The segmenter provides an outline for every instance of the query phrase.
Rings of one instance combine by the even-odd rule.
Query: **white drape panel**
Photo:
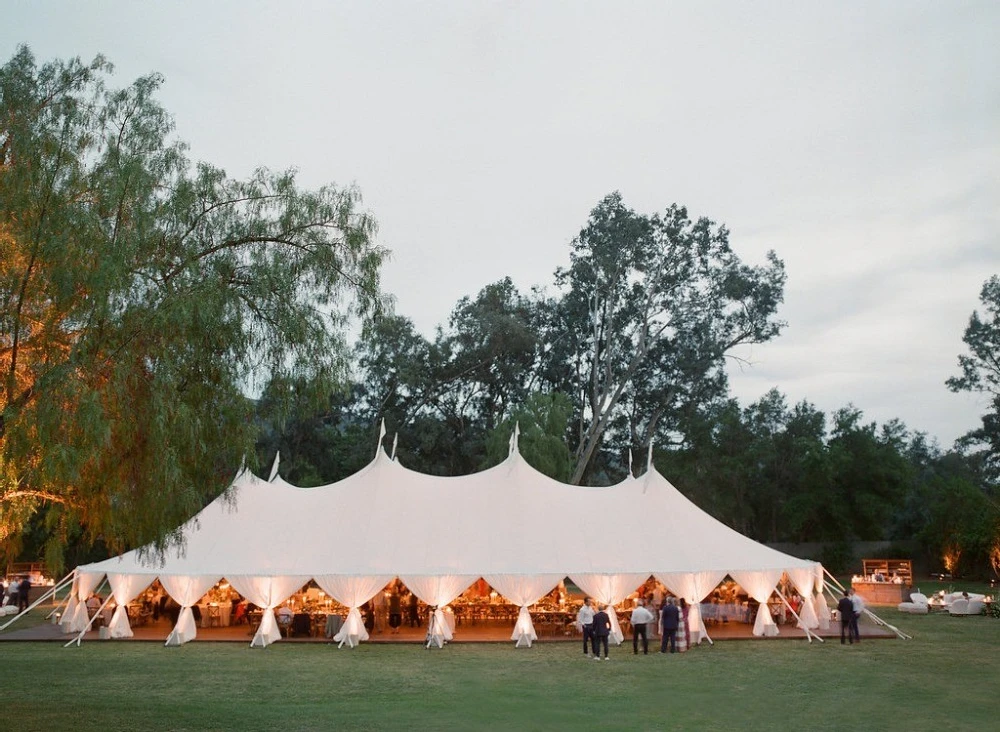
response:
[[[170,646],[179,646],[194,639],[197,634],[196,625],[191,608],[220,578],[216,575],[197,575],[189,576],[174,575],[159,577],[160,581],[168,595],[182,607],[176,625],[167,638],[165,645]]]
[[[817,628],[820,624],[813,603],[815,576],[814,570],[810,568],[790,569],[785,571],[803,599],[803,604],[799,612],[799,618],[798,627],[809,629]]]
[[[822,565],[817,564],[815,570],[815,586],[817,595],[815,601],[815,608],[819,629],[828,630],[830,626],[831,616],[830,610],[826,600],[824,571]]]
[[[150,583],[150,577],[147,575],[108,573],[107,578],[114,598],[117,605],[109,625],[110,638],[128,638],[133,637],[128,618],[126,605],[140,594]]]
[[[251,647],[264,647],[279,640],[281,636],[274,613],[274,608],[285,600],[299,588],[308,582],[310,578],[306,576],[273,576],[236,575],[226,577],[233,588],[253,604],[261,608],[263,612],[260,625],[251,643]]]
[[[63,633],[68,633],[76,611],[79,604],[76,598],[75,583],[70,592],[67,604],[59,621],[60,626]]]
[[[75,576],[70,589],[68,602],[60,619],[60,626],[63,633],[67,633],[72,632],[72,626],[79,603],[77,597],[78,586],[79,578]]]
[[[625,574],[581,574],[571,575],[571,580],[588,595],[594,598],[598,603],[608,605],[608,613],[612,628],[609,640],[619,646],[624,638],[614,606],[625,598],[646,581],[648,574],[627,573]]]
[[[700,604],[703,599],[714,590],[725,577],[728,572],[715,570],[708,570],[697,572],[680,572],[668,573],[662,572],[654,573],[654,577],[670,590],[674,595],[684,598],[689,604],[688,629],[698,640],[692,642],[699,643],[708,637],[707,629],[704,624],[700,609]]]
[[[485,580],[502,595],[515,604],[520,606],[518,617],[511,639],[516,642],[515,647],[519,647],[523,644],[529,647],[537,638],[527,606],[533,604],[543,597],[562,580],[564,576],[553,574],[531,575],[513,575],[501,574],[485,576]]]
[[[778,636],[779,631],[771,615],[768,605],[768,600],[782,576],[782,570],[772,570],[770,571],[743,571],[730,573],[734,580],[744,589],[759,603],[759,607],[753,630],[754,636]]]
[[[339,642],[341,648],[345,643],[352,648],[357,646],[359,642],[368,640],[369,636],[358,608],[373,597],[394,578],[389,575],[363,576],[331,575],[318,575],[313,578],[321,588],[340,603],[349,608],[348,616],[340,630],[332,639]]]
[[[428,647],[432,644],[442,647],[445,641],[450,641],[453,636],[441,608],[451,602],[479,577],[472,575],[443,575],[439,576],[408,576],[400,577],[404,584],[424,603],[437,608],[432,615],[428,637]]]
[[[77,604],[71,617],[67,611],[70,620],[64,627],[64,632],[77,633],[82,631],[88,626],[89,618],[86,601],[93,593],[104,576],[104,573],[78,573],[75,582],[76,599]]]

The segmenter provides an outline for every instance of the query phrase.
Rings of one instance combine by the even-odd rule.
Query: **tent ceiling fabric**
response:
[[[79,568],[78,572],[182,576],[384,576],[591,575],[659,575],[682,572],[779,572],[791,569],[818,571],[818,564],[773,550],[742,535],[702,511],[653,468],[641,477],[607,487],[583,487],[560,483],[533,469],[515,449],[503,463],[478,473],[459,477],[439,477],[414,472],[394,462],[381,449],[369,466],[341,481],[316,488],[298,488],[277,477],[269,483],[243,470],[228,490],[182,527],[183,542],[160,557],[140,550]]]

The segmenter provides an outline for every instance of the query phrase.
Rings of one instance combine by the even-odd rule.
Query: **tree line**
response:
[[[657,468],[696,504],[741,533],[763,542],[825,542],[831,545],[830,561],[838,561],[838,549],[855,540],[919,541],[935,566],[955,574],[985,574],[1000,567],[1000,526],[992,451],[973,449],[980,429],[948,450],[896,420],[877,425],[851,404],[827,415],[805,400],[792,406],[777,388],[747,406],[730,396],[721,371],[710,396],[690,400],[673,410],[664,409],[653,439],[653,458]],[[355,347],[356,377],[322,409],[306,410],[280,424],[265,423],[257,454],[264,469],[279,452],[283,477],[299,485],[318,485],[342,478],[365,466],[373,457],[380,423],[384,420],[389,434],[383,443],[407,467],[431,474],[460,475],[496,465],[507,456],[511,434],[518,425],[520,453],[535,467],[555,479],[572,482],[580,464],[588,403],[547,381],[546,374],[560,372],[548,359],[555,348],[546,339],[562,337],[571,323],[563,318],[559,328],[545,331],[554,299],[520,294],[509,280],[503,280],[456,304],[447,326],[425,339],[403,315],[386,316],[364,332]],[[605,435],[582,474],[587,485],[607,485],[644,470],[649,442],[638,436],[632,415],[647,419],[637,404],[612,412]],[[264,394],[260,413],[269,413],[270,392]],[[679,390],[693,393],[695,384],[674,384]],[[287,382],[280,389],[295,393]]]
[[[545,286],[524,293],[504,278],[461,300],[431,338],[389,308],[378,277],[386,252],[375,243],[376,226],[355,188],[302,189],[293,171],[259,170],[242,181],[207,163],[191,161],[156,93],[163,80],[153,73],[120,90],[107,87],[107,60],[38,62],[22,47],[0,71],[0,544],[7,556],[44,553],[52,566],[155,542],[162,549],[177,537],[172,530],[223,490],[241,459],[261,470],[281,451],[283,476],[304,486],[334,481],[369,462],[381,421],[397,436],[400,461],[422,472],[455,476],[502,461],[516,423],[522,453],[535,467],[564,482],[597,485],[618,481],[655,445],[655,463],[687,496],[726,523],[759,540],[918,538],[973,568],[1000,556],[995,506],[998,446],[997,310],[1000,288],[994,277],[983,290],[984,316],[974,314],[965,338],[970,348],[949,388],[990,393],[993,409],[979,429],[947,452],[895,421],[878,427],[849,405],[829,416],[805,402],[790,407],[777,389],[747,407],[731,398],[725,367],[745,346],[779,338],[786,269],[773,251],[759,264],[744,262],[731,246],[728,228],[674,203],[651,215],[634,211],[617,191],[600,200],[569,246],[568,261]],[[362,324],[356,343],[344,336],[349,322]]]

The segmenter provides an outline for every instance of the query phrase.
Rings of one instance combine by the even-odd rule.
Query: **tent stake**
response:
[[[55,585],[41,596],[24,610],[20,612],[0,627],[1,631],[12,624],[53,595],[59,589],[65,585],[67,578],[64,578],[59,584]],[[66,577],[69,577],[74,574],[72,572]]]

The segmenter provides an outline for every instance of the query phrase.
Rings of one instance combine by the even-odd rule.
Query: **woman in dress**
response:
[[[690,630],[688,621],[690,608],[683,596],[680,600],[680,606],[682,629],[683,632],[678,632],[678,650],[685,653],[690,647]]]

